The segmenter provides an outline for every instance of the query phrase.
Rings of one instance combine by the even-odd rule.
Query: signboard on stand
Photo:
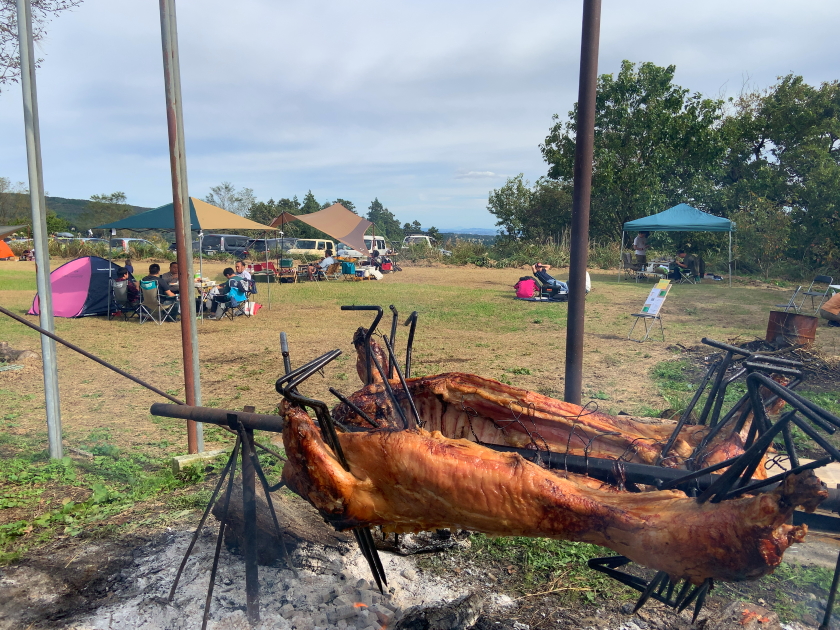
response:
[[[643,306],[640,312],[631,314],[635,319],[634,323],[628,335],[628,339],[640,342],[647,340],[655,325],[654,322],[658,320],[663,341],[665,341],[664,332],[660,311],[669,292],[672,285],[669,280],[660,280],[652,289]],[[644,321],[645,333],[641,339],[632,339],[632,333],[639,320]]]

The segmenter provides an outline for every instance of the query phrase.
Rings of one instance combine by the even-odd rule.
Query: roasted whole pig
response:
[[[436,431],[383,429],[337,435],[350,471],[344,469],[322,438],[322,433],[305,411],[286,402],[282,404],[286,421],[283,438],[288,460],[282,471],[285,484],[317,508],[325,519],[339,529],[378,525],[389,531],[410,532],[440,528],[461,528],[498,536],[528,536],[581,541],[605,546],[645,566],[700,584],[706,578],[734,581],[758,578],[774,570],[788,545],[801,541],[808,528],[784,524],[798,505],[811,512],[827,495],[811,471],[792,476],[771,493],[704,505],[678,491],[626,493],[583,476],[546,470],[514,454],[497,452],[465,439],[450,439]]]
[[[408,379],[407,383],[424,427],[427,431],[439,431],[448,438],[461,438],[481,443],[502,445],[650,464],[656,464],[674,428],[674,423],[651,424],[626,416],[613,416],[476,375],[461,373],[447,373],[432,376]],[[350,401],[383,427],[403,429],[402,422],[380,379],[349,396]],[[708,431],[707,426],[685,426],[661,465],[680,468]],[[703,462],[708,466],[741,454],[743,450],[742,435],[731,433],[717,436],[704,451]],[[333,415],[341,423],[363,427],[371,426],[343,402],[334,408]],[[410,420],[414,417],[399,380],[390,380],[405,417]],[[755,476],[762,478],[767,475],[762,465]]]

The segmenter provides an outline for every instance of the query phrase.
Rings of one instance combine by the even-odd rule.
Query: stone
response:
[[[410,568],[405,568],[401,573],[402,577],[403,577],[408,580],[414,580],[416,577],[416,571]]]

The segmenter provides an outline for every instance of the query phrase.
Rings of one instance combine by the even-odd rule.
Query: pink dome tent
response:
[[[107,315],[109,299],[109,280],[116,277],[117,265],[100,257],[93,256],[78,258],[62,265],[50,273],[50,281],[52,289],[53,309],[53,316],[71,318],[100,315]],[[39,299],[36,295],[28,315],[39,315]]]

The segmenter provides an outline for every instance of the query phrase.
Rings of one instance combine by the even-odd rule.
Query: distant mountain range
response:
[[[439,232],[443,233],[460,234],[489,235],[495,236],[498,232],[498,229],[478,228],[452,227],[454,228],[438,228]]]
[[[89,200],[83,199],[73,199],[47,196],[45,199],[48,210],[55,212],[56,215],[74,224],[80,215],[86,212]],[[135,214],[152,209],[150,208],[134,206],[130,206]]]

